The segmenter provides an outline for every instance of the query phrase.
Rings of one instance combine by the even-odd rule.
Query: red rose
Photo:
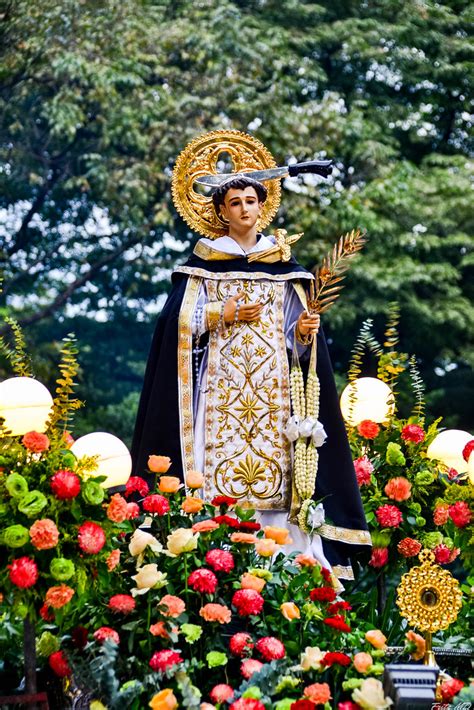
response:
[[[369,562],[369,565],[375,568],[380,568],[384,566],[388,563],[389,555],[388,548],[375,548],[375,546],[372,550],[371,558]]]
[[[336,593],[333,587],[324,586],[326,587],[316,588],[310,591],[310,598],[312,601],[329,602],[334,601],[336,597]]]
[[[351,627],[347,623],[342,615],[334,615],[333,617],[324,619],[323,621],[326,625],[331,627],[339,631],[343,632],[347,632],[351,631]]]
[[[47,450],[50,445],[50,441],[47,435],[34,431],[32,431],[25,434],[22,438],[22,443],[25,448],[30,451],[34,453],[40,453]]]
[[[233,655],[241,658],[245,656],[250,655],[254,647],[253,639],[252,639],[251,635],[245,632],[238,632],[231,637],[229,647],[230,647],[230,651]]]
[[[471,519],[471,513],[469,505],[464,501],[459,501],[449,507],[449,515],[451,519],[456,526],[460,528],[467,526]]]
[[[241,521],[239,525],[239,530],[242,532],[250,532],[248,533],[260,531],[259,530],[261,529],[261,525],[259,523],[251,521]]]
[[[104,547],[106,540],[105,533],[101,526],[91,521],[87,521],[81,525],[78,531],[78,543],[80,548],[87,554],[97,554]]]
[[[446,681],[441,684],[440,689],[441,697],[444,702],[450,702],[460,691],[464,687],[464,683],[457,679],[453,678]]]
[[[58,499],[65,500],[74,498],[80,493],[80,479],[74,472],[67,470],[59,470],[51,477],[50,485],[53,493]]]
[[[315,710],[315,706],[316,707],[314,703],[306,699],[300,699],[291,704],[290,709],[291,710]]]
[[[264,599],[260,593],[251,589],[240,589],[234,593],[232,600],[232,605],[235,606],[240,616],[245,616],[256,615],[260,613],[264,605]]]
[[[346,610],[348,611],[352,610],[352,607],[348,602],[344,601],[339,601],[331,604],[327,607],[327,612],[330,616],[331,615],[335,614],[342,610]]]
[[[462,453],[463,457],[466,462],[468,462],[471,454],[474,450],[474,439],[471,439],[464,447]]]
[[[58,677],[63,678],[71,675],[72,671],[64,654],[63,651],[59,650],[51,654],[48,659],[49,666]]]
[[[425,433],[423,429],[419,426],[414,424],[410,424],[403,427],[401,433],[401,437],[404,441],[408,442],[412,442],[417,444],[422,442],[425,438]]]
[[[161,495],[157,494],[151,494],[144,498],[142,505],[143,509],[147,512],[155,514],[162,515],[166,514],[170,509],[170,504],[167,498]]]
[[[155,671],[159,671],[163,672],[167,669],[184,661],[179,653],[172,650],[162,650],[154,653],[149,663],[150,667]]]
[[[20,588],[28,588],[33,586],[38,579],[38,568],[36,562],[32,559],[26,556],[12,560],[14,561],[9,566],[9,577],[11,582],[16,586]]]
[[[348,666],[351,662],[351,657],[343,653],[337,652],[326,652],[322,660],[321,664],[327,667],[330,667],[335,664],[343,666]]]
[[[239,528],[240,526],[238,519],[228,515],[220,515],[212,518],[216,523],[226,525],[232,528]]]
[[[200,593],[213,594],[217,587],[218,581],[216,575],[210,570],[203,568],[201,568],[194,571],[189,575],[188,582],[192,589]]]
[[[255,659],[250,659],[250,658],[242,661],[240,668],[242,676],[248,680],[253,674],[257,672],[263,667],[263,663]]]
[[[234,691],[230,685],[224,684],[218,684],[211,690],[209,694],[212,702],[217,704],[226,702],[230,700],[234,696]]]
[[[135,599],[131,595],[125,594],[116,594],[109,599],[108,606],[111,610],[122,613],[127,614],[133,611],[136,605]]]
[[[285,657],[285,647],[281,641],[274,637],[265,637],[258,640],[256,644],[256,649],[266,661],[270,661],[280,659]]]
[[[358,424],[357,429],[360,435],[364,438],[368,439],[372,439],[376,438],[379,433],[380,429],[377,423],[370,420],[363,420]]]
[[[407,537],[398,542],[397,549],[400,554],[406,558],[411,557],[418,555],[422,548],[422,544],[417,540],[412,538]]]
[[[393,505],[386,504],[379,507],[376,511],[376,516],[379,524],[383,527],[398,527],[403,520],[403,516],[401,512],[397,506]]]
[[[109,640],[119,645],[120,639],[119,634],[113,629],[109,627],[103,626],[96,630],[93,635],[95,640],[102,643],[106,640]]]
[[[205,560],[208,565],[215,571],[222,571],[228,573],[233,569],[235,565],[233,555],[229,551],[218,549],[211,549],[206,553]]]
[[[136,493],[140,495],[141,497],[145,497],[149,492],[149,488],[148,484],[145,479],[138,476],[131,476],[127,481],[125,490],[124,494],[126,498],[130,497],[132,494]]]
[[[229,710],[265,710],[265,705],[259,700],[251,698],[247,698],[241,697],[240,699],[234,702],[230,705]]]
[[[231,497],[223,495],[217,495],[211,500],[211,504],[216,507],[223,505],[231,506],[236,504],[238,501],[238,499]]]

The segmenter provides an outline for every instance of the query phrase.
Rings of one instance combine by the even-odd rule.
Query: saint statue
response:
[[[283,229],[268,237],[260,231],[271,221],[279,205],[280,181],[253,178],[272,173],[274,161],[260,141],[236,131],[216,131],[194,140],[179,157],[173,174],[173,196],[177,209],[193,228],[207,236],[199,239],[189,260],[174,270],[172,290],[158,320],[150,351],[132,447],[135,474],[145,476],[149,454],[169,455],[173,464],[170,472],[186,482],[186,473],[195,469],[204,473],[203,497],[207,500],[223,494],[257,510],[261,524],[289,527],[294,549],[313,555],[342,579],[352,579],[351,555],[371,545],[324,336],[318,316],[307,304],[312,275],[291,256],[290,244],[300,236],[287,237]],[[297,374],[314,368],[315,383],[319,380],[318,417],[308,410],[304,422],[295,403],[304,393],[304,377]],[[217,173],[218,157],[224,152],[231,156],[237,172],[227,176]],[[210,197],[195,189],[207,173],[214,188]],[[313,451],[307,459],[308,477],[299,452]],[[292,439],[304,444],[293,452]],[[303,501],[304,522],[300,522]]]

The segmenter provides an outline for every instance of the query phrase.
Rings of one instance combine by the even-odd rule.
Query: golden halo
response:
[[[421,630],[432,633],[446,628],[455,621],[462,604],[462,595],[457,581],[448,571],[444,570],[434,563],[434,554],[429,550],[423,550],[419,555],[422,565],[414,567],[407,573],[403,575],[400,584],[397,589],[397,598],[396,602],[400,609],[400,614],[408,620],[409,624]]]
[[[224,221],[215,213],[211,196],[198,193],[194,189],[194,182],[199,177],[211,174],[218,174],[217,163],[221,154],[225,153],[229,155],[232,161],[232,172],[247,172],[278,167],[271,154],[259,140],[245,133],[235,130],[217,130],[202,135],[190,142],[178,156],[172,175],[172,195],[174,204],[178,212],[193,230],[205,236],[216,238],[227,234],[228,230]],[[263,206],[257,227],[262,230],[272,221],[279,207],[281,194],[280,179],[266,181],[268,193],[267,199]]]

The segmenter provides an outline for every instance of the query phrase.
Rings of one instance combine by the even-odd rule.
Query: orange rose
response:
[[[258,592],[262,591],[266,584],[266,580],[262,578],[257,577],[249,573],[244,573],[241,578],[241,589],[252,589]]]
[[[269,538],[270,539],[260,539],[256,542],[255,547],[256,551],[260,556],[267,557],[273,556],[279,549],[279,547],[273,539]]]
[[[302,567],[306,566],[313,567],[319,564],[318,561],[311,555],[302,553],[295,556],[295,563]]]
[[[367,673],[371,668],[373,664],[373,660],[372,656],[368,653],[364,652],[360,652],[354,655],[353,660],[354,666],[359,673]]]
[[[179,478],[172,476],[162,476],[159,480],[159,484],[158,489],[163,493],[174,493],[178,491],[182,484]]]
[[[266,538],[274,540],[277,544],[282,545],[287,544],[293,542],[289,537],[289,530],[285,528],[276,527],[272,526],[268,526],[264,528],[264,534]]]
[[[231,534],[230,538],[231,542],[238,543],[249,544],[253,544],[257,542],[257,538],[253,535],[249,533],[236,532]]]
[[[295,603],[291,602],[285,602],[280,605],[280,610],[285,619],[289,621],[300,618],[300,611],[298,607]]]
[[[186,475],[186,484],[189,488],[196,489],[203,487],[204,483],[204,478],[203,474],[197,471],[189,471]]]
[[[423,659],[425,655],[426,649],[426,642],[423,637],[412,630],[409,630],[406,634],[406,638],[408,642],[415,645],[415,649],[410,654],[413,660],[418,661]]]
[[[385,650],[387,648],[386,643],[387,637],[379,630],[373,629],[366,632],[365,637],[368,642],[376,649],[381,649]]]
[[[202,499],[193,497],[186,497],[181,506],[182,510],[186,513],[191,514],[199,512],[203,508],[204,502]]]
[[[208,519],[194,524],[192,527],[193,532],[201,532],[199,533],[209,532],[219,528],[219,524],[212,519]]]
[[[165,456],[151,455],[148,459],[148,467],[151,472],[160,474],[161,473],[166,473],[171,466],[171,462],[170,458]]]
[[[174,710],[178,707],[178,703],[176,697],[171,689],[165,689],[154,695],[149,704],[152,710]]]

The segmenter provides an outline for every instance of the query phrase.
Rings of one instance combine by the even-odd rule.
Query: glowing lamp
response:
[[[14,377],[0,383],[0,417],[5,419],[4,425],[15,437],[31,431],[44,432],[46,428],[46,424],[53,404],[53,399],[47,388],[36,379],[29,377]]]
[[[462,453],[465,445],[474,437],[467,432],[460,430],[453,429],[443,431],[438,434],[428,447],[427,452],[428,458],[439,460],[449,468],[454,468],[459,473],[465,473],[468,469],[468,464],[464,459]]]
[[[384,382],[376,378],[366,377],[356,379],[347,386],[342,393],[340,401],[341,409],[342,414],[346,422],[352,426],[358,425],[361,421],[368,420],[379,423],[387,420],[393,412],[394,405],[392,392],[389,386]]]
[[[103,432],[94,432],[81,437],[75,441],[70,449],[77,458],[97,456],[98,468],[90,472],[90,476],[107,476],[106,480],[101,485],[105,488],[112,488],[125,485],[130,476],[132,468],[132,462],[130,454],[125,444],[118,438],[111,434]]]

